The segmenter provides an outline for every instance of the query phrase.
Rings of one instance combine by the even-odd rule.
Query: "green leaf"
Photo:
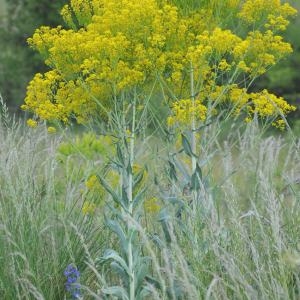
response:
[[[161,291],[161,286],[160,282],[155,279],[154,278],[150,276],[146,276],[145,279],[149,284],[153,285],[156,289],[160,289]]]
[[[147,286],[143,287],[141,291],[137,296],[137,300],[149,299],[147,298],[150,294],[151,296],[151,289],[150,291],[149,287],[145,287]]]
[[[150,240],[153,241],[154,244],[161,250],[165,247],[164,242],[161,240],[159,235],[158,234],[154,234],[150,236]]]
[[[188,171],[184,163],[183,163],[178,159],[174,157],[173,159],[174,165],[180,172],[183,175],[186,182],[190,181],[190,176]],[[182,182],[181,182],[179,183],[184,183]]]
[[[191,186],[192,190],[199,190],[201,185],[202,177],[202,171],[198,163],[196,164],[196,168],[194,172],[191,177]]]
[[[184,151],[188,156],[193,157],[197,157],[192,151],[191,145],[190,144],[187,138],[184,134],[181,134],[182,140],[182,144]]]
[[[123,229],[119,223],[115,221],[108,219],[110,220],[106,220],[106,223],[109,228],[118,236],[120,243],[121,248],[124,254],[127,252],[128,245],[126,236],[124,231],[123,230]]]
[[[114,201],[117,205],[121,205],[125,211],[126,209],[127,211],[127,207],[125,206],[124,206],[123,202],[111,187],[102,176],[97,175],[97,177],[101,184],[105,189],[112,197]]]
[[[115,166],[119,168],[123,168],[124,166],[119,162],[111,158],[108,159],[110,159],[110,163]]]
[[[171,243],[172,240],[171,237],[169,230],[169,226],[168,221],[170,219],[170,215],[168,214],[166,209],[164,209],[159,213],[159,217],[158,219],[161,223],[162,227],[165,237],[165,239],[167,243]]]
[[[157,176],[158,175],[154,174],[154,183],[157,187],[159,185],[158,178],[157,180]]]
[[[128,275],[120,265],[118,262],[114,261],[111,263],[111,267],[114,272],[117,273],[122,280],[124,284],[124,285],[128,285],[128,281],[129,277]]]
[[[174,163],[169,160],[168,159],[169,169],[169,175],[170,179],[176,181],[178,180],[176,170]]]
[[[124,185],[122,187],[122,195],[121,200],[124,207],[126,207],[126,212],[129,204],[129,201],[126,189]]]
[[[132,174],[133,174],[131,163],[129,161],[127,168],[126,167],[127,175]]]
[[[125,261],[116,251],[111,249],[106,249],[108,250],[105,250],[104,254],[101,259],[104,261],[111,260],[113,260],[117,262],[124,270],[128,275],[129,277],[130,275],[130,273],[127,265]]]
[[[119,286],[111,286],[113,287],[102,288],[102,293],[106,294],[107,295],[113,295],[117,297],[118,297],[118,299],[126,300],[130,300],[129,299],[128,295],[125,289]]]
[[[121,148],[119,143],[117,143],[116,148],[117,152],[117,156],[119,160],[119,161],[123,167],[125,164],[125,163]]]
[[[144,188],[136,194],[133,200],[133,206],[134,208],[138,208],[143,204],[144,200],[142,197],[143,195],[144,197],[144,194],[147,188],[146,187]]]
[[[144,174],[144,170],[141,170],[135,177],[134,183],[133,184],[133,188],[134,188],[143,180]]]
[[[145,263],[141,263],[143,264],[140,264],[136,274],[136,288],[137,294],[141,291],[144,284],[144,280],[149,271],[149,266]]]

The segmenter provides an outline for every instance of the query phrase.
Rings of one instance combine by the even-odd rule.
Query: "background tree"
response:
[[[2,17],[0,27],[1,51],[0,52],[0,91],[3,97],[7,102],[9,106],[17,107],[23,100],[25,96],[26,87],[29,81],[36,72],[41,72],[45,71],[45,67],[39,55],[38,55],[28,47],[27,40],[33,33],[36,28],[42,25],[56,26],[62,22],[59,12],[61,8],[66,1],[62,0],[53,1],[41,0],[0,0],[2,11]]]

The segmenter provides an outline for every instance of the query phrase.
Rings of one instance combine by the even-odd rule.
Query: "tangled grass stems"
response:
[[[154,155],[148,159],[148,173],[160,174],[157,178],[162,188],[157,192],[155,184],[148,184],[149,192],[162,198],[162,204],[168,216],[166,220],[171,243],[166,237],[162,223],[162,215],[146,214],[147,221],[143,218],[134,221],[143,255],[151,259],[150,268],[144,283],[149,292],[148,299],[268,299],[298,299],[300,283],[298,225],[300,221],[299,196],[299,178],[300,168],[299,151],[300,143],[295,139],[292,144],[286,136],[260,136],[257,123],[249,124],[245,128],[232,132],[224,138],[218,133],[223,124],[217,123],[204,128],[199,145],[201,157],[206,157],[208,162],[202,167],[203,177],[207,182],[202,191],[204,199],[210,199],[211,206],[204,215],[201,205],[193,213],[187,202],[179,218],[177,214],[177,206],[166,196],[169,192],[168,180],[164,172],[166,149],[161,151],[159,156],[154,154],[159,142],[163,149],[164,142],[155,137],[154,142],[148,141],[137,142],[138,153],[150,152]],[[85,180],[77,165],[67,167],[56,160],[57,147],[61,139],[60,135],[50,137],[43,128],[28,130],[20,123],[12,125],[12,129],[1,128],[0,174],[0,259],[3,263],[0,273],[0,294],[3,299],[52,299],[63,298],[65,294],[63,271],[69,263],[75,263],[82,275],[80,282],[84,299],[103,299],[102,288],[114,284],[120,284],[115,273],[111,272],[111,265],[100,266],[97,260],[107,248],[119,249],[120,245],[115,237],[111,236],[104,224],[103,210],[93,215],[83,215],[81,190]],[[177,199],[187,201],[180,185],[174,182]],[[84,166],[90,167],[86,160]]]
[[[70,263],[75,261],[79,264],[84,261],[84,252],[73,229],[69,224],[69,220],[76,219],[78,226],[89,243],[90,251],[93,252],[93,239],[97,239],[97,252],[102,238],[94,232],[95,228],[90,221],[83,217],[80,210],[69,213],[70,208],[78,198],[79,187],[75,188],[65,181],[65,177],[56,158],[56,149],[59,139],[46,136],[44,128],[29,131],[20,121],[16,124],[11,124],[11,128],[1,128],[1,134],[0,191],[0,259],[2,263],[0,278],[0,298],[5,299],[62,299],[65,293],[63,283],[63,269]]]

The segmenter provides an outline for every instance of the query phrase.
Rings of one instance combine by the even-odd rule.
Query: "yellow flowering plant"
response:
[[[145,281],[148,265],[138,243],[139,210],[143,201],[143,184],[148,174],[143,169],[139,171],[135,163],[136,149],[136,137],[140,131],[149,101],[164,101],[170,105],[170,115],[167,120],[169,127],[180,127],[180,131],[188,131],[189,135],[182,134],[183,151],[191,158],[191,174],[188,182],[193,192],[192,205],[196,204],[201,184],[202,172],[198,162],[196,140],[198,128],[226,107],[230,108],[248,122],[255,116],[271,118],[276,126],[283,127],[283,117],[295,108],[282,99],[264,90],[253,94],[249,89],[254,80],[292,51],[291,45],[283,40],[281,33],[287,27],[289,20],[297,12],[290,5],[279,0],[210,0],[188,1],[191,5],[183,5],[182,0],[70,0],[69,4],[63,7],[61,14],[67,26],[52,28],[45,26],[38,29],[28,41],[31,47],[41,54],[50,70],[43,74],[36,74],[28,86],[26,98],[22,109],[33,112],[37,121],[29,122],[30,127],[36,126],[38,120],[52,121],[57,120],[67,123],[72,119],[82,124],[96,117],[101,117],[116,136],[116,154],[113,162],[119,175],[119,188],[112,187],[105,176],[90,176],[85,183],[90,194],[101,185],[120,209],[112,211],[116,218],[107,224],[118,236],[121,247],[120,253],[111,250],[104,254],[100,261],[117,261],[123,274],[127,274],[121,290],[109,289],[108,294],[131,300],[143,298],[146,292]],[[145,203],[146,207],[156,211],[160,209],[158,202],[153,198]],[[87,203],[83,213],[91,213],[95,209]],[[171,170],[175,171],[176,158],[170,162]],[[166,290],[161,290],[161,299],[166,295]],[[160,97],[151,97],[158,94],[160,87],[162,92]],[[146,268],[140,273],[140,265]]]
[[[40,52],[51,70],[43,74],[37,74],[29,84],[23,109],[32,111],[42,120],[58,119],[67,122],[70,118],[75,118],[80,123],[87,121],[91,115],[107,113],[114,107],[113,99],[136,88],[145,88],[158,79],[172,94],[173,120],[179,118],[178,107],[184,106],[182,99],[191,99],[189,84],[189,74],[192,64],[197,104],[197,108],[192,108],[195,112],[199,110],[199,103],[204,106],[213,98],[218,86],[225,86],[238,80],[240,88],[248,88],[255,78],[264,73],[279,60],[292,51],[291,45],[283,41],[279,33],[287,28],[289,17],[295,15],[296,11],[287,3],[282,4],[280,0],[232,1],[200,1],[201,7],[184,12],[177,1],[149,0],[144,1],[130,0],[118,1],[114,0],[96,1],[73,0],[60,11],[69,30],[60,26],[56,28],[40,27],[29,41],[30,46]],[[228,24],[228,14],[232,20],[238,20],[243,26],[243,30],[234,28],[228,29],[233,24]],[[285,114],[292,110],[292,106],[280,106],[281,113]],[[220,100],[229,90],[225,88],[214,100]],[[277,109],[271,109],[268,116],[279,115]],[[249,112],[258,112],[261,116],[266,115],[266,111],[260,114],[258,105],[256,109]],[[229,103],[236,102],[234,98],[226,97]],[[200,120],[204,120],[202,108]]]

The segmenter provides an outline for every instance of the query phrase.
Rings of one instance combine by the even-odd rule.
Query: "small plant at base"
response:
[[[64,276],[65,274],[66,280],[65,287],[67,292],[71,295],[72,299],[80,299],[81,297],[80,286],[79,281],[80,277],[80,273],[76,267],[72,264],[69,264],[64,271]]]

